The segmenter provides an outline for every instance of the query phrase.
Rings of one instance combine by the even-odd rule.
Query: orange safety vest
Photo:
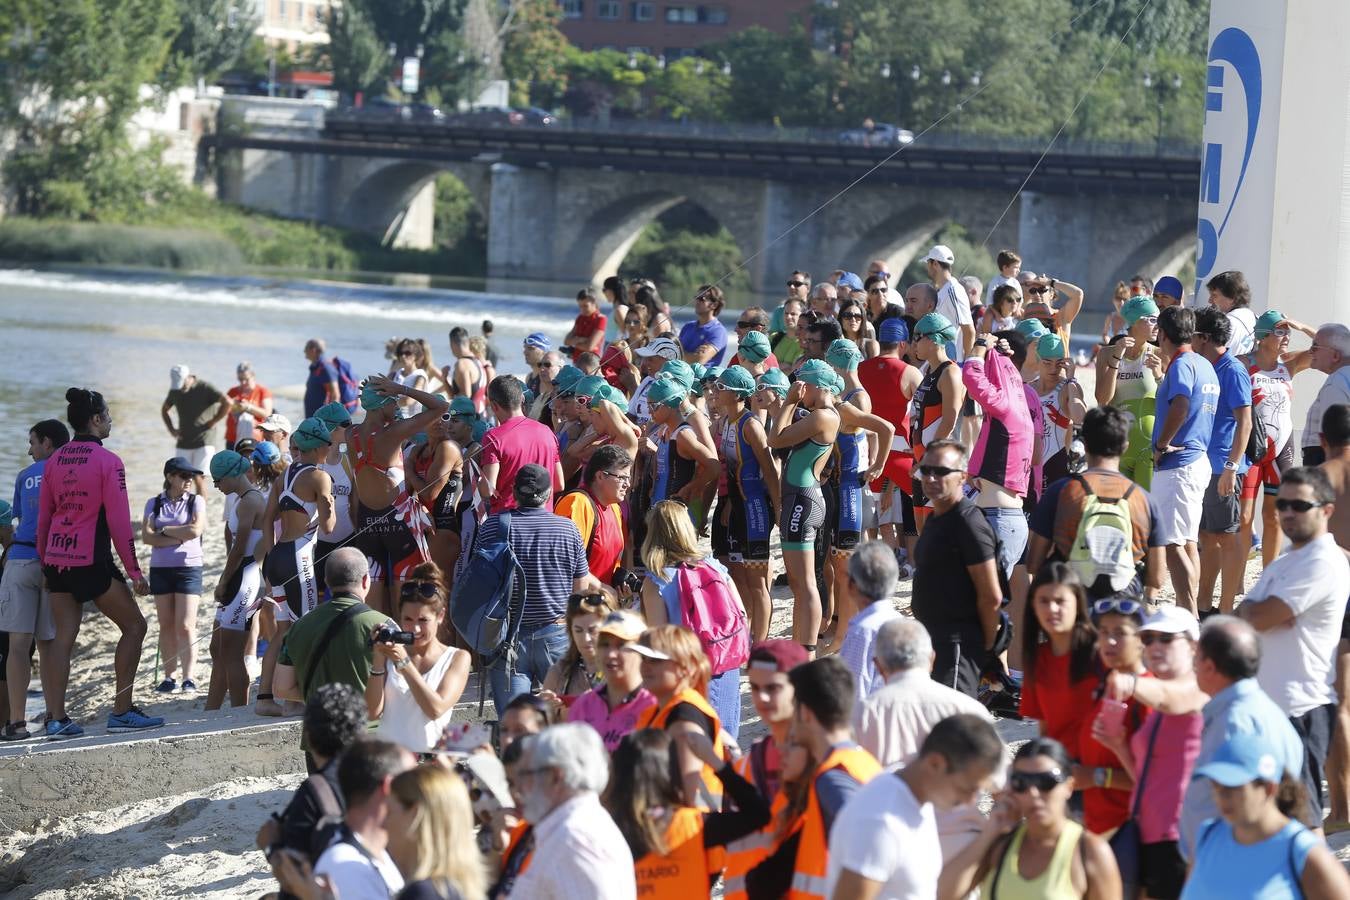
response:
[[[724,900],[748,900],[745,878],[748,872],[768,857],[774,845],[774,837],[779,816],[787,801],[784,793],[780,790],[771,800],[771,819],[763,828],[727,845],[724,878]],[[733,762],[733,767],[743,778],[754,783],[750,753]]]
[[[503,871],[510,865],[520,843],[530,834],[532,827],[529,822],[522,820],[510,829],[507,845],[502,855]],[[528,869],[532,859],[533,849],[531,848],[520,862],[514,876],[519,877]]]
[[[807,805],[802,817],[801,831],[791,888],[787,895],[790,900],[821,900],[825,897],[828,856],[828,839],[816,789],[816,781],[823,774],[834,769],[842,769],[860,784],[865,784],[882,771],[880,764],[866,749],[855,746],[834,748],[813,773]]]
[[[687,688],[677,693],[666,705],[649,707],[638,718],[635,729],[652,728],[665,731],[670,716],[674,709],[682,703],[688,703],[711,719],[714,734],[711,736],[716,754],[725,759],[725,750],[721,735],[721,724],[716,712],[706,698],[696,691]],[[704,810],[722,810],[723,788],[713,769],[705,764],[702,773],[703,789],[701,798],[688,798],[693,805]]]
[[[689,807],[683,807],[675,810],[665,835],[668,852],[663,855],[649,853],[635,863],[635,877],[638,897],[650,900],[685,900],[708,896],[711,879],[721,872],[725,856],[723,848],[705,848],[703,843],[704,811]]]

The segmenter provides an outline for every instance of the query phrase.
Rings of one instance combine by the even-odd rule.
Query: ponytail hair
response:
[[[107,405],[102,393],[85,388],[72,387],[68,389],[65,395],[68,404],[67,411],[67,418],[76,433],[87,433],[89,422],[96,416],[107,412]]]

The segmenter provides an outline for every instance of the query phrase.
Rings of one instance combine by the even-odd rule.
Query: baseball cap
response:
[[[1021,334],[1031,342],[1033,343],[1038,340],[1041,336],[1048,333],[1048,330],[1044,324],[1036,319],[1023,319],[1015,326],[1014,330]]]
[[[1178,278],[1168,275],[1158,279],[1154,286],[1154,294],[1160,293],[1173,298],[1179,301],[1183,298],[1183,289],[1182,284]]]
[[[283,431],[288,434],[293,431],[292,424],[288,418],[281,414],[277,413],[273,413],[257,426],[261,430],[265,432],[270,432]]]
[[[608,614],[602,621],[598,629],[598,634],[608,634],[616,637],[625,642],[630,642],[638,640],[647,628],[645,621],[633,612],[626,610],[616,610]]]
[[[1052,332],[1046,332],[1037,339],[1036,347],[1038,356],[1043,360],[1055,360],[1065,358],[1065,348],[1062,339],[1056,334]]]
[[[452,415],[461,416],[475,416],[479,414],[472,398],[464,396],[459,396],[451,399],[448,412]]]
[[[595,396],[598,391],[607,384],[604,378],[598,375],[582,376],[573,385],[571,391],[573,395],[590,398]]]
[[[1278,310],[1271,309],[1263,313],[1256,321],[1254,328],[1254,336],[1259,339],[1270,335],[1286,317]]]
[[[942,344],[954,339],[956,330],[948,318],[938,313],[930,312],[922,317],[915,325],[913,333],[917,337],[930,337]]]
[[[557,395],[569,395],[574,393],[573,388],[585,375],[578,367],[569,364],[564,366],[554,374],[553,384]]]
[[[1140,631],[1150,631],[1168,634],[1183,634],[1195,641],[1199,639],[1199,628],[1197,619],[1186,610],[1174,605],[1163,605],[1147,617]]]
[[[786,673],[796,667],[809,661],[807,652],[803,646],[795,641],[786,639],[774,639],[756,642],[751,648],[749,655],[749,668]]]
[[[767,336],[761,332],[755,331],[746,333],[738,342],[737,351],[740,358],[750,362],[761,362],[768,358],[771,352],[770,344]]]
[[[304,419],[299,426],[291,436],[293,442],[298,449],[305,451],[316,449],[331,444],[330,431],[326,424],[316,416]]]
[[[167,476],[172,473],[179,472],[183,472],[194,475],[200,475],[204,474],[202,470],[192,465],[185,456],[176,456],[166,461],[163,468],[163,474]]]
[[[896,315],[881,322],[877,329],[878,341],[886,344],[908,342],[910,337],[908,325],[904,320]]]
[[[1128,325],[1134,325],[1139,319],[1149,316],[1158,316],[1160,311],[1157,305],[1150,296],[1136,296],[1124,303],[1121,310],[1121,316]]]
[[[349,411],[339,402],[335,401],[323,405],[315,411],[314,417],[324,424],[330,431],[338,428],[351,426],[352,421]]]
[[[1224,742],[1218,749],[1210,761],[1196,768],[1195,774],[1209,779],[1225,787],[1239,787],[1259,780],[1278,784],[1283,773],[1271,743],[1265,735],[1258,732],[1245,732]]]
[[[552,344],[550,338],[542,332],[535,332],[528,335],[524,340],[524,346],[541,350],[546,352],[552,350]]]
[[[191,373],[189,367],[185,364],[180,364],[172,367],[170,373],[171,390],[179,390],[184,386],[185,382]]]
[[[673,339],[666,337],[658,337],[649,342],[646,346],[638,348],[633,352],[639,357],[646,358],[657,355],[666,360],[676,360],[680,355],[680,347]]]
[[[861,279],[856,273],[845,271],[839,277],[836,282],[837,286],[859,291],[863,290],[863,283]]]
[[[213,454],[208,465],[212,479],[219,480],[240,475],[247,471],[250,467],[249,461],[239,453],[231,450],[227,450]]]
[[[862,358],[862,352],[854,342],[845,338],[838,338],[831,343],[825,352],[825,360],[831,366],[849,371],[855,371]]]
[[[735,365],[727,368],[719,375],[715,383],[718,390],[729,390],[741,397],[747,397],[754,393],[755,387],[755,380],[748,371],[739,365]]]
[[[756,380],[756,388],[764,388],[774,391],[781,397],[785,397],[790,387],[790,383],[786,375],[779,368],[770,368]]]
[[[797,371],[798,381],[837,393],[838,377],[825,361],[817,359],[812,359],[803,364]]]
[[[282,459],[280,448],[274,443],[270,441],[263,441],[256,444],[250,457],[251,461],[269,467]]]
[[[955,259],[952,251],[947,245],[934,245],[928,252],[924,258],[924,262],[931,261],[935,261],[949,265],[954,264]]]
[[[675,359],[665,363],[660,370],[661,374],[681,383],[686,390],[690,390],[695,382],[695,374],[693,368],[683,360]]]
[[[649,404],[666,406],[672,408],[678,409],[688,394],[688,388],[673,378],[662,377],[657,379],[647,391],[647,397]]]
[[[669,661],[673,658],[664,652],[651,647],[649,643],[650,637],[648,633],[645,632],[637,641],[629,645],[626,649],[630,650],[648,659],[659,661]]]
[[[538,497],[547,494],[552,488],[552,479],[548,471],[544,467],[533,463],[524,466],[517,472],[513,487],[515,495]]]

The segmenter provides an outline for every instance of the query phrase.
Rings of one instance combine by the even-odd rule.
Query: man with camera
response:
[[[330,554],[325,565],[325,577],[333,598],[297,620],[285,636],[274,680],[274,693],[278,698],[306,702],[319,686],[331,683],[347,684],[363,695],[371,673],[373,645],[378,635],[388,634],[380,640],[391,640],[399,630],[389,617],[365,605],[364,600],[372,583],[365,555],[353,547],[341,547]],[[303,734],[302,743],[310,773],[314,771]]]

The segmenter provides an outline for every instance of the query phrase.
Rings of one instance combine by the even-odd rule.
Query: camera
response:
[[[644,574],[626,568],[620,567],[616,573],[614,580],[615,587],[621,590],[625,590],[631,593],[637,593],[641,590],[644,579]]]
[[[399,630],[393,622],[385,622],[372,633],[368,645],[372,647],[377,643],[384,643],[410,645],[414,642],[414,636],[412,632]]]

